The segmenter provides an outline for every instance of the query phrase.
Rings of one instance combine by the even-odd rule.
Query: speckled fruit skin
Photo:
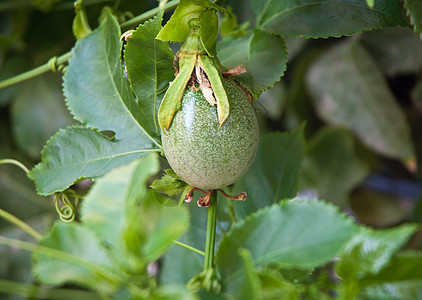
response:
[[[200,90],[196,91],[187,89],[183,97],[181,109],[177,112],[167,133],[162,135],[162,144],[165,155],[170,165],[179,177],[194,187],[205,189],[215,189],[224,187],[237,181],[248,169],[256,153],[259,137],[259,130],[257,117],[253,107],[242,90],[229,80],[224,79],[224,84],[231,106],[231,113],[223,126],[219,129],[216,106],[211,106],[206,100]]]

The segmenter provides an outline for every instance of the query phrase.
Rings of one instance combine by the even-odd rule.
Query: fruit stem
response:
[[[210,204],[208,208],[208,214],[206,234],[205,254],[203,270],[205,271],[211,269],[213,266],[214,260],[215,238],[216,228],[217,206],[217,195],[216,191],[212,191],[210,198]]]

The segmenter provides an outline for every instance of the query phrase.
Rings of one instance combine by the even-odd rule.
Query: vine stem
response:
[[[31,70],[20,74],[0,82],[0,90],[11,86],[25,81],[45,73],[49,71],[54,69],[58,65],[60,65],[68,61],[71,57],[71,52],[68,52],[57,58],[57,57],[51,58],[46,64],[42,65]]]
[[[208,208],[208,214],[206,234],[205,253],[204,263],[203,270],[205,271],[213,267],[214,258],[215,240],[216,227],[217,207],[217,191],[212,191],[210,198],[210,204]]]
[[[3,164],[13,164],[19,167],[24,171],[26,172],[24,173],[28,173],[29,171],[29,170],[25,165],[18,161],[13,159],[1,159],[0,161],[0,165]]]
[[[60,56],[52,58],[45,64],[28,71],[2,81],[0,81],[0,90],[22,82],[43,74],[51,70],[56,70],[57,66],[61,65],[65,63],[70,59],[72,55],[70,51]],[[121,24],[121,28],[124,30],[130,27],[135,26],[151,18],[161,10],[157,7],[148,11]],[[167,12],[168,11],[173,9],[179,4],[180,0],[174,0],[169,2],[164,6],[163,10]]]
[[[18,227],[38,241],[42,239],[42,235],[26,223],[19,219],[13,215],[0,208],[0,217],[5,219],[5,220]]]

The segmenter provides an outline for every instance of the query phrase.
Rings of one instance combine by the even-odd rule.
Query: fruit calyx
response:
[[[207,192],[206,192],[199,188],[193,187],[192,188],[188,190],[184,197],[184,201],[188,203],[190,203],[193,199],[193,193],[194,191],[198,191],[206,195],[201,197],[200,198],[197,202],[198,207],[209,207],[210,205],[210,198],[213,192],[215,191],[219,191],[227,198],[237,201],[245,201],[247,197],[247,196],[246,192],[241,192],[240,194],[236,195],[229,195],[226,193],[221,189],[215,189],[217,190],[212,189]]]
[[[223,75],[220,70],[220,65],[217,58],[208,56],[204,46],[200,37],[200,19],[194,18],[189,21],[190,32],[184,43],[181,47],[175,58],[179,63],[179,67],[175,79],[171,82],[161,103],[158,113],[159,124],[164,133],[169,130],[171,124],[174,116],[181,107],[182,99],[188,82],[191,81],[194,88],[196,83],[211,106],[217,105],[217,111],[219,126],[223,126],[230,113],[230,104],[225,90],[223,84]]]

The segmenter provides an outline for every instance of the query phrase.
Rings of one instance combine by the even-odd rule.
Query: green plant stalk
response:
[[[210,197],[210,205],[208,208],[208,214],[206,234],[205,254],[203,270],[205,271],[211,269],[213,266],[214,259],[215,241],[216,226],[217,208],[217,195],[216,191],[213,191]]]
[[[11,86],[25,81],[35,77],[43,74],[51,70],[52,70],[52,65],[51,61],[55,58],[52,58],[45,64],[26,72],[22,73],[18,75],[2,81],[0,83],[0,90]],[[55,65],[60,65],[68,61],[71,57],[71,52],[68,52],[57,58],[57,61]]]
[[[26,223],[19,219],[13,215],[0,208],[0,217],[4,219],[14,225],[18,227],[31,236],[38,241],[42,239],[42,235]]]
[[[20,74],[2,81],[0,81],[0,90],[22,82],[43,74],[53,69],[58,65],[66,63],[70,59],[72,55],[70,51],[58,57],[54,65],[51,64],[52,60],[54,63],[54,58],[50,59],[47,63],[29,71]],[[121,24],[121,28],[124,30],[132,26],[135,26],[151,18],[161,10],[157,7],[146,12],[136,17]],[[178,4],[181,0],[174,0],[167,3],[164,7],[164,11],[168,11],[174,9]]]
[[[13,164],[19,167],[24,171],[26,172],[24,173],[28,173],[29,171],[29,170],[25,165],[18,161],[13,159],[3,159],[1,160],[0,161],[0,165],[3,164]]]
[[[182,247],[189,250],[194,252],[203,256],[205,256],[205,252],[201,251],[200,250],[193,247],[184,243],[180,242],[176,240],[173,240],[173,242],[174,244]]]

